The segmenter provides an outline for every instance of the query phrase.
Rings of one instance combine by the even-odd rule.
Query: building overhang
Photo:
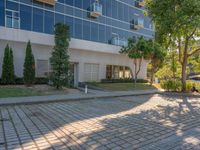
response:
[[[0,27],[0,40],[5,40],[9,41],[22,42],[26,43],[27,42],[30,40],[32,44],[36,44],[41,45],[53,47],[54,45],[54,37],[53,35],[35,32],[28,31],[24,30],[9,28],[4,27]],[[74,49],[92,51],[97,52],[110,53],[119,54],[119,52],[121,48],[120,46],[110,45],[112,44],[106,44],[98,42],[89,41],[71,38],[70,45],[70,49]]]

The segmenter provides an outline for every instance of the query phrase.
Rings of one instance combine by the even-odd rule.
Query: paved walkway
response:
[[[200,98],[174,97],[155,95],[144,95],[142,96],[137,96],[118,98],[106,98],[93,100],[61,102],[29,105],[4,106],[0,107],[0,150],[62,150],[130,150],[138,149],[141,150],[184,150],[189,149],[196,150],[200,150]]]
[[[3,105],[21,104],[39,103],[50,102],[62,101],[77,100],[91,99],[98,98],[118,97],[123,96],[141,95],[158,93],[160,91],[156,90],[149,90],[131,91],[126,91],[110,92],[98,91],[92,90],[92,92],[90,92],[90,89],[88,94],[82,93],[71,94],[63,95],[57,95],[39,96],[24,97],[6,98],[0,98],[0,106]]]

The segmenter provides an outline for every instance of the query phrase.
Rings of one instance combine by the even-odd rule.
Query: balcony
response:
[[[91,9],[90,16],[97,18],[98,17],[102,15],[102,12],[103,8],[101,4],[100,4],[98,0],[97,0],[92,4]]]
[[[136,18],[138,19],[133,19],[131,22],[131,29],[137,30],[145,28],[144,27],[144,19],[140,18]]]
[[[54,6],[57,1],[58,0],[35,0],[35,1],[43,3],[50,5],[53,5]]]
[[[118,37],[113,37],[111,41],[111,44],[119,46],[127,46],[128,44],[128,43],[127,39]]]
[[[145,4],[144,0],[137,0],[136,2],[135,0],[135,5],[136,7],[141,8],[145,6]]]

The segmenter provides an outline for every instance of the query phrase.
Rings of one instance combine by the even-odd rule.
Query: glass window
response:
[[[27,4],[32,4],[32,0],[18,0],[21,2]]]
[[[43,32],[43,10],[35,8],[33,8],[33,29],[31,30],[38,32]]]
[[[106,27],[106,41],[109,43],[111,43],[112,36],[112,32],[111,27]]]
[[[55,24],[60,23],[64,23],[64,15],[56,14],[55,15]]]
[[[74,6],[74,0],[65,0],[65,3],[71,6]],[[78,0],[76,0],[76,1],[77,1]]]
[[[12,22],[12,16],[6,16],[6,27],[12,28],[13,27]]]
[[[74,21],[75,26],[74,24],[75,30],[75,38],[82,39],[82,20],[79,19],[75,19],[75,23]]]
[[[64,3],[65,0],[58,0],[59,3]]]
[[[118,7],[118,2],[116,0],[112,0],[112,17],[116,19],[118,18],[118,10],[116,9],[118,9],[117,5]]]
[[[4,1],[0,1],[0,26],[4,26],[5,24],[5,18],[4,20],[5,14],[4,9],[5,9],[4,5]]]
[[[14,11],[10,10],[6,10],[6,18],[5,16],[6,22],[6,27],[12,28],[16,28],[16,29],[20,28],[20,23],[19,12]]]
[[[112,15],[112,0],[105,0],[106,2],[106,9],[105,7],[106,11],[106,16],[107,16],[111,17]]]
[[[91,23],[91,40],[93,41],[97,41],[98,43],[98,24],[94,23]]]
[[[85,10],[89,10],[89,8],[92,2],[90,1],[92,0],[84,0],[83,5],[83,9]]]
[[[88,21],[83,21],[83,39],[86,40],[90,40],[90,22]]]
[[[75,7],[82,8],[83,8],[83,0],[76,0],[74,1]],[[84,1],[85,1],[86,0],[84,0]]]
[[[17,11],[19,10],[19,4],[15,2],[7,1],[6,2],[6,8],[9,9]]]
[[[32,8],[28,6],[24,5],[20,5],[20,13],[21,25],[21,29],[27,30],[31,30],[31,26],[32,14],[31,16],[32,12]]]
[[[119,13],[118,14],[118,18],[119,20],[123,20],[124,8],[124,4],[123,4],[119,2],[118,5],[118,9]]]
[[[70,34],[73,38],[74,37],[73,30],[73,28],[74,18],[66,16],[65,17],[65,24],[69,26],[70,28]]]
[[[74,9],[75,15],[77,17],[83,18],[82,17],[83,15],[82,10],[78,9]]]
[[[44,23],[44,32],[50,34],[52,34],[54,29],[54,14],[52,12],[46,11],[45,10],[44,16],[45,14]]]
[[[103,25],[99,25],[99,41],[105,43],[106,43],[106,27]]]
[[[73,8],[69,6],[65,6],[65,14],[73,15],[73,11],[74,9]]]
[[[124,21],[129,22],[129,7],[130,6],[124,5],[124,14],[123,19]]]
[[[55,7],[55,11],[59,12],[64,13],[64,5],[59,3],[56,3]]]

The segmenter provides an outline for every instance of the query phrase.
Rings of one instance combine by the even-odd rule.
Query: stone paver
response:
[[[136,149],[147,150],[171,150],[200,149],[200,98],[194,98],[154,95],[146,95],[142,96],[98,99],[94,100],[76,101],[28,105],[4,106],[0,107],[0,150],[38,150],[61,150],[59,149],[70,150],[132,150]]]

